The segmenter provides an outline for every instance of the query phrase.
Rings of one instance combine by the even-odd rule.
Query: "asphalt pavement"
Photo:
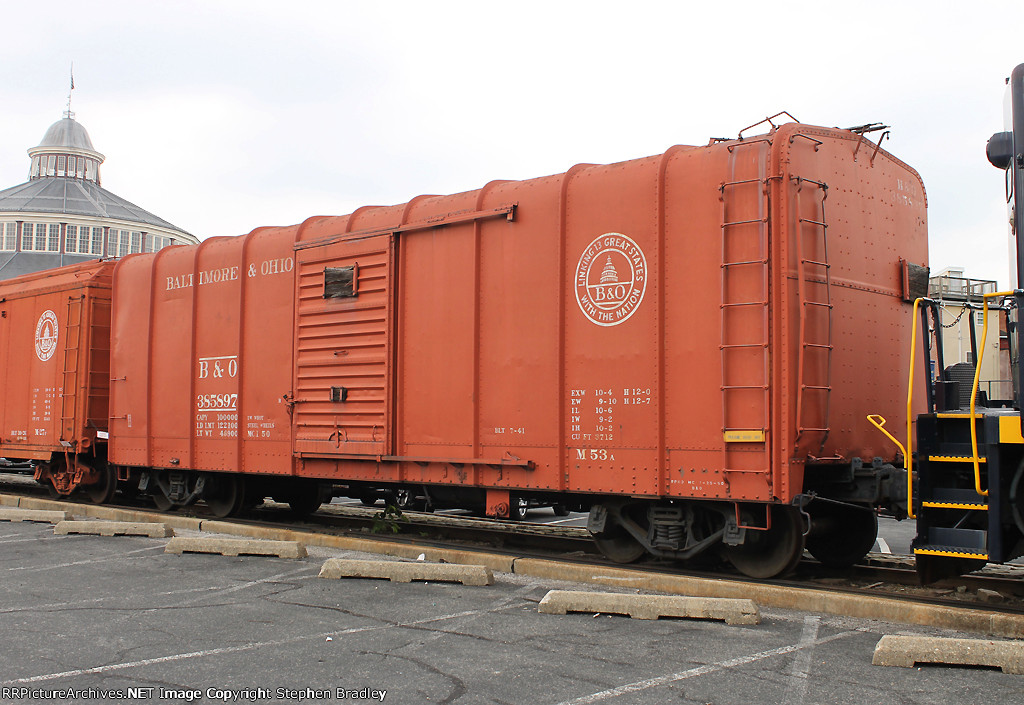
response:
[[[625,705],[656,703],[926,703],[977,702],[1024,703],[1024,679],[998,671],[948,667],[898,668],[870,665],[875,645],[884,634],[959,635],[954,632],[804,612],[762,608],[760,625],[731,626],[715,621],[634,619],[600,614],[540,615],[537,602],[551,589],[609,589],[497,572],[493,585],[473,588],[457,584],[318,578],[320,566],[329,557],[381,558],[355,552],[311,547],[306,559],[164,553],[165,539],[135,537],[55,536],[50,524],[0,523],[0,631],[5,637],[0,666],[0,702],[253,702],[519,703],[560,705],[605,702]]]

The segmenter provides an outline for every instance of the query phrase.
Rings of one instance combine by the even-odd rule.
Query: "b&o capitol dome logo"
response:
[[[643,251],[630,237],[619,233],[606,233],[596,238],[589,244],[580,257],[575,274],[575,291],[578,304],[584,315],[591,321],[600,326],[615,326],[629,319],[636,311],[643,300],[647,282],[647,264]]]
[[[36,328],[35,335],[35,352],[38,358],[44,362],[48,361],[53,355],[57,347],[58,335],[59,331],[57,318],[54,312],[50,310],[45,310],[39,318]]]

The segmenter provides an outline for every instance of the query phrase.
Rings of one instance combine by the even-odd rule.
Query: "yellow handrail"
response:
[[[884,428],[886,421],[881,415],[873,414],[866,416],[867,420],[893,442],[899,449],[904,457],[904,467],[907,468],[907,459],[908,455],[903,445],[891,434]],[[912,480],[908,469],[908,517],[915,518],[912,509]]]
[[[978,354],[970,401],[970,417],[972,452],[972,460],[974,471],[976,493],[982,496],[988,496],[989,492],[981,489],[980,462],[977,443],[977,429],[975,420],[976,400],[988,328],[988,302],[989,298],[1012,296],[1014,291],[983,294],[983,325],[982,338],[978,348]],[[970,325],[975,325],[973,320]]]

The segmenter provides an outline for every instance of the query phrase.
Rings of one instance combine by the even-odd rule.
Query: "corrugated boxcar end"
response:
[[[110,319],[111,262],[93,261],[25,275],[0,283],[0,388],[5,403],[0,411],[0,456],[36,461],[36,479],[50,484],[55,492],[67,495],[79,486],[88,486],[92,495],[99,484],[100,499],[105,499],[112,485],[106,469],[107,389]]]

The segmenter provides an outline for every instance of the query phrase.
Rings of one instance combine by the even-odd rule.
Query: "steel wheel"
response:
[[[98,504],[102,504],[109,503],[113,499],[117,489],[117,479],[115,469],[105,463],[97,470],[100,478],[98,482],[94,484],[86,486],[85,491],[91,502]]]
[[[155,507],[160,511],[170,511],[175,506],[172,500],[164,494],[164,492],[158,486],[155,492],[150,495]]]
[[[806,540],[807,550],[826,567],[845,568],[853,565],[863,558],[873,547],[877,538],[877,517],[874,510],[825,504],[817,508],[813,502],[808,508],[812,521],[812,530]],[[821,523],[820,531],[815,524]]]
[[[244,501],[244,482],[240,476],[231,474],[222,474],[220,475],[211,475],[207,477],[202,497],[213,514],[220,518],[236,515],[242,508]]]
[[[319,484],[313,483],[304,483],[290,490],[286,500],[291,509],[292,513],[298,516],[306,516],[318,510],[323,503],[324,493]]]
[[[746,542],[737,546],[726,546],[725,553],[728,558],[739,571],[751,577],[760,579],[774,577],[791,571],[799,561],[804,549],[803,522],[797,508],[778,505],[771,509],[771,528],[764,530],[746,529]]]
[[[607,515],[603,531],[594,535],[595,543],[603,555],[613,562],[626,564],[635,562],[645,555],[648,550],[621,524],[618,513],[613,508]],[[625,513],[627,507],[619,507],[617,511]],[[633,521],[628,515],[626,520]]]
[[[603,555],[613,562],[625,564],[636,562],[646,553],[646,549],[619,524],[612,529],[594,537],[595,543]]]

